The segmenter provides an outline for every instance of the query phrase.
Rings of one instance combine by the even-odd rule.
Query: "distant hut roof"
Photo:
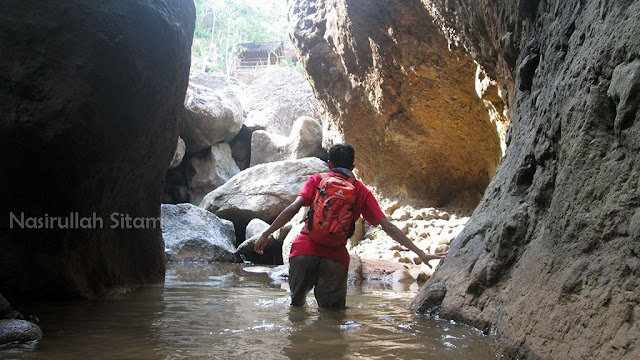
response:
[[[239,61],[238,68],[244,68],[258,67],[274,65],[279,63],[280,59],[284,54],[284,47],[282,41],[271,41],[273,42],[253,43],[244,43],[238,44],[239,52]]]
[[[249,51],[251,52],[256,51],[276,51],[279,47],[283,45],[282,41],[271,41],[273,42],[253,43],[242,43],[238,45],[242,50],[242,52]]]

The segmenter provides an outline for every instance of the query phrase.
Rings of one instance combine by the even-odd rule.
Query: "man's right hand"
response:
[[[269,240],[268,235],[267,237],[264,233],[255,241],[254,246],[254,251],[259,254],[261,255],[264,253],[264,249],[268,243]]]
[[[444,258],[448,253],[449,252],[442,253],[430,254],[426,254],[422,251],[418,254],[423,263],[430,268],[432,268],[432,267],[429,263],[430,260],[434,260],[437,259],[439,260]]]

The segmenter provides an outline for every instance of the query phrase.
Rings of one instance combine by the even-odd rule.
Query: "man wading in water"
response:
[[[315,287],[314,292],[319,307],[340,308],[345,306],[347,289],[347,277],[350,258],[345,245],[348,237],[352,234],[355,221],[361,216],[372,226],[381,225],[384,231],[397,242],[417,254],[426,265],[430,260],[443,258],[446,254],[426,254],[421,250],[396,226],[385,216],[377,201],[369,189],[353,177],[351,171],[354,167],[355,150],[348,144],[338,144],[330,147],[328,165],[331,172],[327,174],[316,174],[309,177],[304,187],[295,200],[281,212],[270,227],[262,233],[259,239],[255,242],[254,249],[258,254],[262,254],[271,234],[291,220],[303,206],[311,206],[310,212],[302,231],[293,242],[289,258],[290,267],[289,280],[291,295],[291,306],[301,306],[305,304],[308,292]]]

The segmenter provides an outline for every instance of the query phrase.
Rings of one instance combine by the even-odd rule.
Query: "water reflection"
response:
[[[347,320],[346,309],[328,309],[312,308],[308,306],[306,307],[288,307],[288,317],[292,327],[292,331],[288,335],[289,344],[283,347],[282,352],[288,359],[344,359],[349,352],[349,346],[344,336],[343,326],[349,327],[352,322]]]
[[[263,272],[238,264],[172,264],[167,272],[165,286],[145,288],[123,296],[99,301],[35,304],[23,309],[40,317],[45,338],[35,349],[0,350],[0,358],[25,359],[72,359],[80,358],[103,359],[125,358],[134,359],[416,359],[426,358],[482,360],[492,358],[486,340],[476,330],[444,321],[435,321],[409,311],[405,308],[413,295],[406,287],[377,286],[350,286],[345,310],[318,309],[312,294],[307,298],[307,307],[289,307],[289,294]]]

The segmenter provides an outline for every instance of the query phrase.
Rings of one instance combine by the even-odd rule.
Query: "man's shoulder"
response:
[[[372,192],[365,184],[358,180],[356,180],[354,184],[357,193],[362,197],[373,196]]]

